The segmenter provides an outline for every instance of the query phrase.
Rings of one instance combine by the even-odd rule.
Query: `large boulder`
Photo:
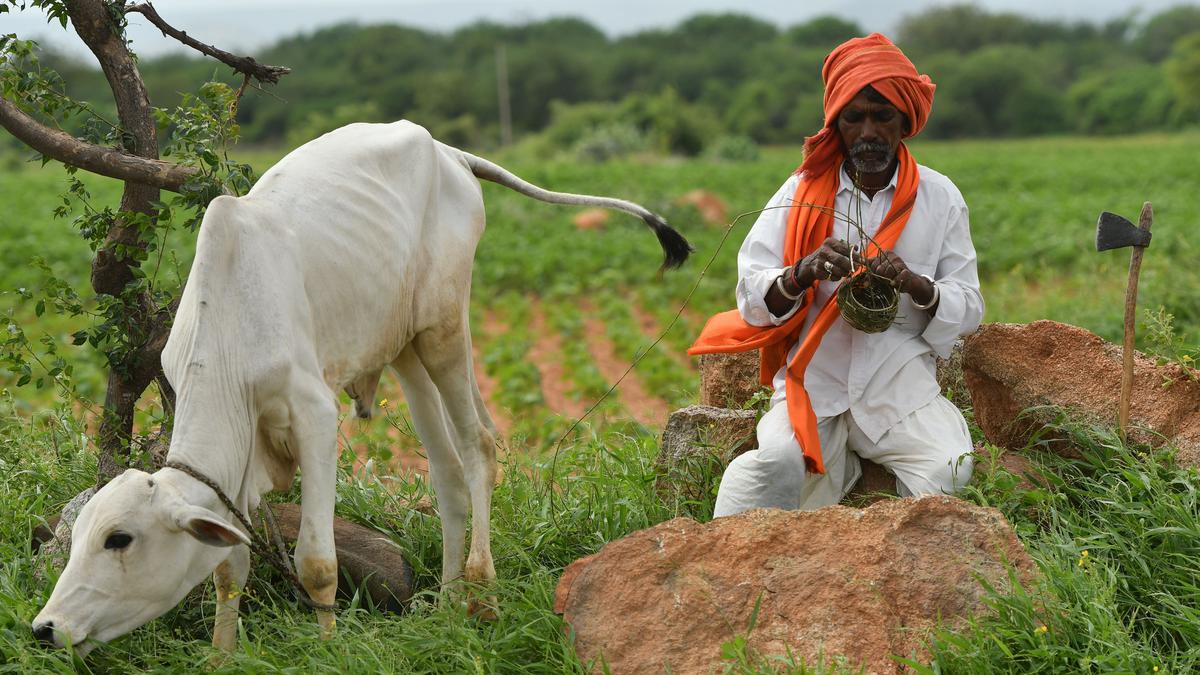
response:
[[[878,673],[900,672],[891,655],[925,657],[928,631],[939,623],[954,624],[985,609],[982,579],[1002,590],[1008,588],[1010,564],[1021,580],[1032,580],[1034,566],[1001,513],[947,496],[884,501],[863,510],[837,506],[810,512],[759,509],[703,524],[680,517],[607,544],[599,553],[572,563],[564,572],[557,589],[555,608],[571,626],[579,655],[585,660],[602,657],[613,673],[710,673],[721,664],[721,645],[742,634],[752,649],[766,656],[792,654],[810,664],[843,656],[851,667]],[[757,605],[757,621],[749,628]]]
[[[1066,409],[1081,420],[1116,427],[1122,371],[1122,349],[1079,327],[1045,320],[1027,324],[987,324],[966,340],[963,356],[963,375],[973,401],[975,419],[989,441],[1000,447],[1019,449],[1047,422],[1049,413],[1026,412],[1041,405]],[[1200,381],[1190,380],[1177,364],[1161,366],[1143,355],[1135,354],[1130,440],[1156,445],[1169,443],[1181,448],[1180,461],[1200,467]]]

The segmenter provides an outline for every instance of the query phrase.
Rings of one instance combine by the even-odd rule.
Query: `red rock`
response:
[[[697,189],[688,192],[678,198],[675,203],[682,205],[691,205],[695,207],[705,222],[714,225],[724,225],[727,221],[727,207],[723,200],[713,192],[701,189]]]
[[[582,211],[575,216],[573,221],[578,230],[591,230],[601,228],[608,220],[610,216],[609,212],[605,209],[597,208],[593,208]]]
[[[700,405],[722,408],[743,408],[757,392],[765,387],[759,383],[760,361],[760,353],[757,349],[748,352],[724,354],[704,354],[699,357],[700,383],[699,396]]]
[[[1007,560],[1022,580],[1032,580],[1034,565],[998,510],[974,506],[950,496],[884,501],[863,510],[837,506],[811,512],[758,510],[702,524],[680,517],[610,543],[597,554],[574,562],[565,571],[557,589],[555,606],[574,631],[577,652],[584,661],[602,656],[612,673],[709,673],[721,665],[721,645],[747,631],[756,603],[760,603],[757,622],[748,635],[748,646],[766,656],[791,653],[813,665],[819,657],[845,656],[851,667],[879,673],[900,672],[891,654],[924,658],[927,633],[940,620],[952,624],[985,609],[980,576],[1002,590],[1008,587]]]
[[[963,377],[972,397],[975,419],[989,441],[1002,448],[1021,449],[1048,418],[1035,412],[1019,419],[1022,412],[1032,407],[1050,405],[1066,409],[1083,421],[1116,427],[1122,369],[1120,348],[1079,327],[1045,320],[1027,324],[987,324],[966,340],[963,358]],[[1200,382],[1188,379],[1178,365],[1157,366],[1154,361],[1138,353],[1135,358],[1130,437],[1134,441],[1158,445],[1170,443],[1180,447],[1180,462],[1200,467]]]

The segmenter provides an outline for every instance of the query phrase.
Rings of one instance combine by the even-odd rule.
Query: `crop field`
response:
[[[695,401],[699,373],[684,351],[710,314],[733,307],[737,249],[755,216],[735,217],[760,208],[799,161],[798,148],[772,148],[754,163],[648,158],[605,163],[535,162],[514,154],[495,158],[525,179],[551,189],[624,197],[664,214],[697,248],[684,268],[660,275],[658,242],[640,221],[616,212],[597,228],[576,227],[577,209],[541,204],[486,183],[488,227],[476,257],[471,311],[476,367],[485,397],[504,435],[504,483],[498,488],[494,515],[501,619],[477,624],[434,591],[440,551],[437,521],[410,507],[428,498],[419,442],[409,428],[404,400],[395,381],[386,377],[379,393],[384,421],[344,421],[338,514],[387,531],[410,552],[423,592],[403,617],[386,617],[356,603],[340,614],[338,639],[320,644],[311,618],[268,584],[269,572],[256,570],[238,652],[224,665],[233,671],[274,672],[321,669],[457,672],[584,672],[550,607],[560,568],[623,534],[684,513],[707,519],[712,504],[661,504],[652,489],[657,437],[670,411]],[[1080,446],[1093,451],[1082,467],[1043,457],[1064,478],[1054,494],[1029,488],[985,461],[967,498],[1003,509],[1041,566],[1054,601],[997,596],[997,616],[935,640],[934,655],[941,672],[1104,670],[1181,672],[1200,664],[1200,619],[1182,620],[1200,601],[1195,565],[1200,547],[1194,475],[1126,450],[1102,431],[1073,429]],[[1134,219],[1146,199],[1154,203],[1154,238],[1142,269],[1139,307],[1173,314],[1178,339],[1200,343],[1200,207],[1190,166],[1200,149],[1200,132],[1182,135],[913,144],[917,160],[952,177],[969,204],[989,321],[1060,320],[1081,326],[1119,342],[1129,252],[1094,252],[1095,219],[1105,209]],[[29,530],[92,480],[94,462],[87,451],[87,404],[61,401],[52,388],[19,387],[5,374],[0,401],[0,638],[0,669],[70,671],[77,666],[116,672],[200,667],[209,657],[212,588],[200,589],[178,609],[82,663],[34,649],[26,625],[49,592],[49,584],[34,580]],[[49,312],[40,318],[19,290],[36,291],[44,282],[34,256],[82,291],[86,289],[91,254],[64,219],[50,218],[64,188],[62,169],[0,157],[0,310],[29,334],[56,340],[74,365],[75,388],[84,399],[103,400],[103,377],[96,355],[69,344],[76,325]],[[695,189],[711,192],[726,205],[722,222],[706,222],[682,197]],[[117,204],[120,185],[104,179],[86,179],[97,205]],[[732,672],[756,672],[776,666],[739,655],[728,664]],[[186,236],[181,252],[158,267],[160,274],[187,273]],[[257,151],[249,159],[261,172],[278,156]],[[1154,527],[1167,521],[1183,532],[1166,538]],[[610,396],[604,396],[637,357],[641,360]],[[1156,348],[1142,324],[1138,346]],[[594,407],[588,418],[559,443],[574,421]]]

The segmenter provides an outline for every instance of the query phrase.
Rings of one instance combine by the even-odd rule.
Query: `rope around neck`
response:
[[[169,460],[163,463],[163,467],[175,469],[182,472],[210,488],[243,526],[251,540],[250,549],[265,560],[288,580],[296,588],[298,599],[309,608],[334,612],[337,608],[335,604],[323,604],[313,600],[289,564],[287,555],[277,528],[273,534],[279,550],[273,549],[270,545],[251,524],[249,520],[216,483],[200,472],[185,464]],[[274,524],[273,514],[269,521],[264,517],[264,523]],[[270,514],[270,508],[266,507],[267,513]]]

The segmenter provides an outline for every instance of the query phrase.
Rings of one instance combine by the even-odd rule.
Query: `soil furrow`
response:
[[[616,393],[627,412],[643,425],[659,428],[665,425],[671,407],[664,401],[650,394],[644,386],[635,371],[631,371],[617,388]],[[597,367],[606,379],[611,383],[617,382],[629,365],[625,360],[619,357],[613,344],[606,336],[604,323],[595,316],[595,312],[589,308],[585,308],[585,332],[589,350],[595,360]]]

